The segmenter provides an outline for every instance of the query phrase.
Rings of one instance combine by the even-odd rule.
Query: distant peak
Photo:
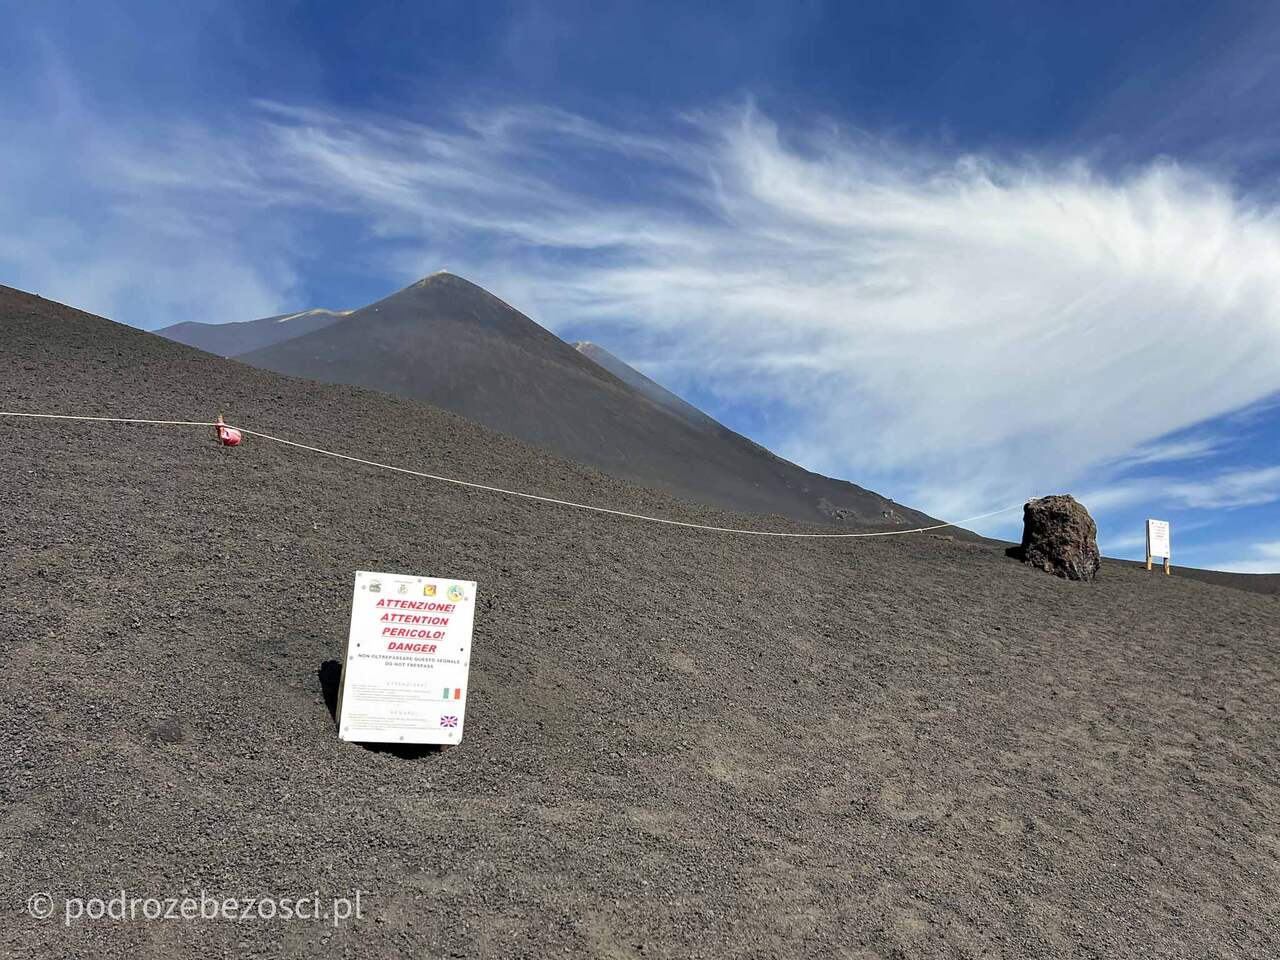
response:
[[[424,277],[410,286],[425,286],[436,280],[447,278],[458,280],[463,279],[443,269],[432,273]]]
[[[476,283],[446,270],[441,270],[427,276],[405,288],[397,294],[408,294],[414,291],[423,291],[438,288],[451,294],[459,293],[491,299],[518,313],[511,305],[483,287]]]
[[[324,308],[314,308],[290,314],[283,315],[275,319],[275,323],[282,324],[289,321],[305,317],[331,316],[340,317],[344,317],[349,315],[355,311],[351,310],[332,310]]]
[[[594,361],[599,362],[603,360],[611,360],[621,362],[613,353],[603,346],[592,341],[583,340],[573,344],[575,350],[589,357]]]
[[[446,270],[440,270],[421,279],[386,298],[388,302],[400,297],[415,303],[424,299],[439,299],[450,300],[449,309],[455,310],[470,302],[468,309],[478,308],[481,303],[497,304],[528,322],[538,326],[536,322],[527,317],[509,303],[478,284]],[[371,308],[378,309],[374,304]]]

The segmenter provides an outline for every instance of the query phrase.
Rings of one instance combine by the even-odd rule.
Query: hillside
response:
[[[1194,578],[1207,583],[1276,596],[1280,596],[1280,574],[1246,574],[1181,567],[1177,569],[1180,576]]]
[[[212,324],[188,321],[170,325],[155,332],[160,335],[184,344],[224,357],[235,356],[325,328],[348,316],[352,311],[334,311],[318,308],[254,320]]]
[[[170,959],[187,956],[1082,958],[1280,955],[1280,663],[1278,599],[1107,563],[1097,584],[1067,583],[1008,560],[999,546],[920,535],[868,540],[758,540],[641,523],[431,483],[249,438],[238,448],[220,448],[205,428],[0,420],[2,672],[0,780],[6,910],[0,911],[0,956]],[[689,520],[795,530],[796,523],[720,512],[622,482],[430,406],[368,390],[297,380],[231,361],[0,287],[0,407],[197,421],[218,413],[257,430],[462,478]],[[480,584],[465,742],[446,752],[389,752],[338,742],[330,710],[335,658],[343,652],[355,569],[455,576]],[[28,895],[109,896],[122,889],[134,895],[336,896],[362,890],[364,918],[356,923],[36,921],[25,914]]]
[[[649,486],[715,507],[782,516],[801,521],[839,522],[854,530],[927,525],[932,519],[855,485],[809,472],[710,420],[703,424],[627,383],[485,290],[451,274],[435,274],[326,328],[238,356],[254,366],[329,382],[369,387],[437,405],[551,452]]]

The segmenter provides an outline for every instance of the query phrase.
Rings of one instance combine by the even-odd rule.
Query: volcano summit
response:
[[[440,273],[313,331],[237,355],[242,361],[265,369],[329,382],[369,387],[438,406],[577,462],[714,507],[788,517],[795,520],[839,523],[849,529],[888,529],[926,525],[937,521],[853,484],[818,475],[782,459],[696,410],[592,344],[577,350],[487,291],[452,274]]]

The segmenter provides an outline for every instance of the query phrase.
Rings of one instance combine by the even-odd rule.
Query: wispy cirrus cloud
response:
[[[444,266],[470,276],[555,329],[587,329],[669,385],[774,413],[762,440],[814,468],[857,480],[941,515],[962,516],[1027,496],[1086,484],[1097,491],[1096,509],[1117,509],[1159,495],[1190,509],[1230,508],[1272,501],[1280,469],[1264,467],[1192,479],[1126,481],[1126,471],[1213,457],[1222,437],[1161,440],[1204,420],[1252,405],[1280,390],[1280,213],[1205,172],[1164,160],[1118,172],[1026,157],[946,155],[816,123],[780,127],[751,106],[692,114],[654,130],[617,129],[549,108],[475,109],[432,123],[261,102],[248,120],[160,126],[90,144],[99,172],[96,188],[118,211],[160,213],[224,239],[219,249],[234,251],[259,226],[314,216],[342,216],[347,247],[388,274],[388,286]],[[263,304],[287,289],[288,267],[266,273],[245,246],[246,287],[267,276]],[[193,317],[133,316],[144,323]]]
[[[1280,390],[1280,217],[1206,174],[1164,161],[1109,177],[1085,166],[972,156],[944,157],[826,128],[785,132],[750,107],[692,116],[660,136],[611,129],[552,110],[505,110],[469,115],[447,128],[271,107],[259,121],[259,142],[268,144],[255,173],[264,195],[340,207],[363,216],[369,229],[405,243],[406,277],[436,265],[413,260],[415,244],[462,249],[465,266],[552,326],[607,325],[647,367],[678,387],[696,382],[728,401],[778,404],[790,412],[782,449],[824,470],[865,478],[886,477],[925,507],[951,515],[1077,481],[1094,465],[1128,456],[1130,465],[1212,454],[1213,438],[1152,447],[1157,439],[1201,420],[1247,405]],[[1254,503],[1252,488],[1230,493],[1191,484],[1169,491],[1187,504]],[[643,190],[618,189],[613,179],[624,176]]]
[[[1168,495],[1180,504],[1192,509],[1228,509],[1280,502],[1280,466],[1268,467],[1230,472],[1202,480],[1177,482],[1167,485]]]
[[[1128,469],[1148,465],[1203,460],[1219,454],[1228,446],[1227,439],[1223,437],[1196,437],[1192,438],[1163,440],[1143,445],[1130,452],[1115,462],[1114,467]]]
[[[1201,553],[1210,554],[1208,565],[1215,569],[1238,573],[1257,574],[1280,574],[1280,540],[1239,544],[1214,545],[1201,549]]]
[[[104,113],[78,83],[76,68],[46,36],[36,35],[41,55],[31,96],[16,88],[0,93],[0,115],[8,137],[0,155],[0,270],[4,281],[122,321],[148,327],[181,320],[219,321],[281,311],[298,282],[287,228],[271,222],[251,222],[243,210],[244,198],[261,182],[250,142],[238,135],[228,151],[219,149],[219,132],[185,117],[173,120]]]
[[[1095,510],[1107,510],[1152,501],[1160,502],[1170,509],[1227,510],[1280,502],[1280,465],[1224,471],[1193,480],[1158,475],[1123,481],[1086,491],[1080,498]]]

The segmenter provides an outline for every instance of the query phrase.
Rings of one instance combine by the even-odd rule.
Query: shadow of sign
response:
[[[339,660],[332,659],[324,661],[316,670],[326,708],[337,730],[337,708],[339,691],[341,687],[343,666]],[[358,743],[357,745],[371,752],[388,754],[403,759],[416,759],[431,755],[442,753],[446,748],[439,745],[421,744],[404,744]]]

